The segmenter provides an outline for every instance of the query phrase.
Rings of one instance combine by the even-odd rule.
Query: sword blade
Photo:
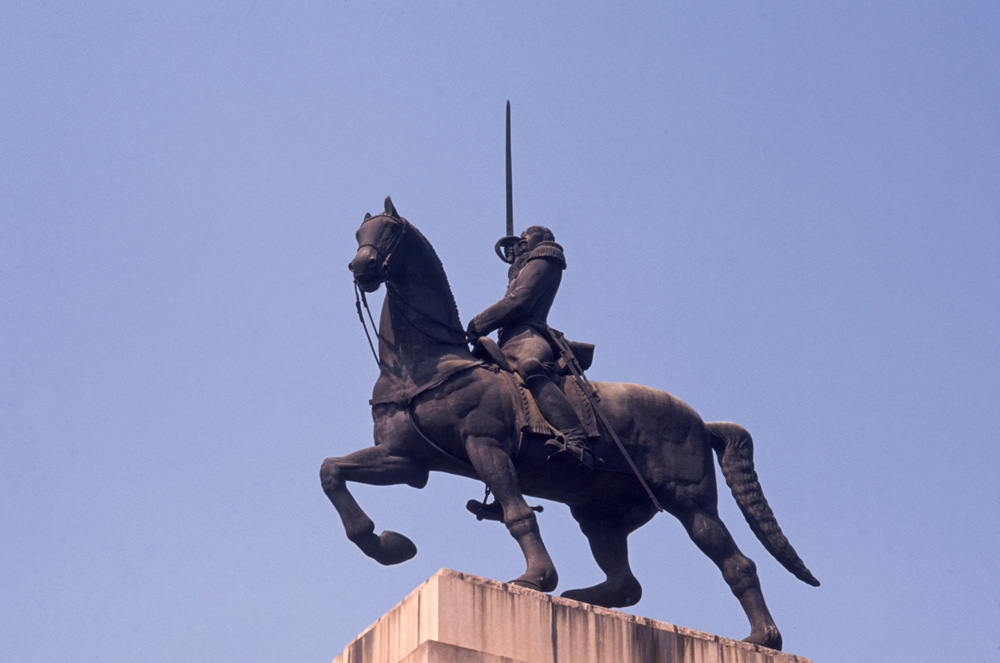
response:
[[[506,235],[509,237],[514,235],[512,192],[512,169],[511,146],[511,126],[510,103],[508,99],[506,107]]]

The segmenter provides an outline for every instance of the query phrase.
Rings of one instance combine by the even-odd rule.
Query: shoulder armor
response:
[[[566,269],[567,265],[563,249],[558,243],[545,241],[538,244],[528,256],[528,261],[543,258],[553,259],[559,265],[561,269]]]

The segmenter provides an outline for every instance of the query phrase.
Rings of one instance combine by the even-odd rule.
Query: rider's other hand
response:
[[[475,318],[468,323],[467,329],[467,337],[469,342],[473,342],[482,335],[477,325]]]

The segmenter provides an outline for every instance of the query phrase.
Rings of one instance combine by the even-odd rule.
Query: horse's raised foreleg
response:
[[[680,516],[681,520],[693,541],[720,569],[726,582],[743,607],[751,624],[751,634],[744,640],[775,649],[781,649],[782,639],[765,603],[754,562],[741,553],[731,535],[716,513],[703,510],[695,510]]]
[[[558,582],[557,572],[541,538],[536,516],[524,499],[520,489],[515,469],[508,454],[502,450],[492,438],[474,438],[467,440],[466,447],[469,459],[480,478],[485,482],[503,509],[503,519],[509,531],[520,547],[525,557],[527,566],[525,573],[511,582],[540,591],[547,592],[554,590]]]
[[[425,486],[428,476],[428,471],[411,459],[391,455],[383,445],[377,445],[340,457],[327,458],[321,466],[320,475],[323,489],[341,517],[348,539],[355,543],[366,555],[385,565],[401,563],[416,555],[416,546],[405,536],[388,530],[379,535],[374,534],[374,523],[360,507],[346,487],[346,482],[352,481],[376,485],[406,484],[419,488]]]
[[[571,512],[587,538],[596,562],[606,576],[605,581],[591,587],[566,591],[561,595],[567,598],[610,608],[634,606],[639,600],[642,593],[641,585],[632,573],[629,562],[627,540],[629,533],[649,520],[654,512],[651,507],[635,508],[629,512],[599,513],[591,509],[572,507]]]

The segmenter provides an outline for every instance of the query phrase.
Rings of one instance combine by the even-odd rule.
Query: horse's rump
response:
[[[600,398],[598,406],[607,420],[614,428],[630,456],[649,483],[694,483],[702,481],[707,471],[715,474],[710,437],[703,421],[697,412],[684,401],[665,391],[637,384],[616,382],[592,382]],[[626,461],[610,436],[604,435],[596,443],[595,450],[605,461],[603,465],[607,470],[632,473]]]

